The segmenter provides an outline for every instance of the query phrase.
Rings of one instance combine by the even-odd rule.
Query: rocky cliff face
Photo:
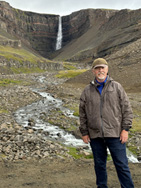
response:
[[[26,45],[30,46],[41,55],[45,57],[49,56],[47,55],[49,54],[55,50],[57,32],[58,28],[58,15],[40,14],[29,12],[27,12],[12,8],[8,3],[4,2],[0,2],[0,28],[3,32],[6,37],[8,37],[8,33],[9,34],[13,36],[13,38],[18,38]]]
[[[64,22],[66,19],[67,21],[63,23],[63,43],[66,44],[62,49],[57,57],[59,59],[66,59],[70,61],[87,62],[92,62],[92,59],[98,57],[103,57],[116,51],[141,38],[141,9],[137,10],[123,10],[119,11],[107,10],[94,10],[88,9],[90,10],[84,10],[74,13],[71,15],[63,18]]]
[[[63,40],[63,44],[64,46],[72,40],[78,38],[86,32],[92,27],[96,28],[95,29],[95,33],[98,30],[103,23],[107,22],[107,20],[117,11],[113,10],[109,10],[93,9],[85,9],[72,13],[71,15],[65,16],[62,19]]]
[[[56,57],[56,59],[65,59],[71,61],[76,61],[91,62],[93,58],[99,57],[103,57],[114,52],[123,47],[137,40],[141,37],[141,9],[137,10],[123,10],[119,11],[117,10],[95,9],[91,9],[81,10],[73,13],[67,16],[62,16],[62,32],[63,36],[62,43],[62,49],[56,52],[55,51],[57,37],[59,17],[58,15],[41,14],[30,12],[23,11],[16,9],[12,8],[8,3],[0,1],[0,35],[2,32],[2,36],[8,38],[6,42],[3,42],[3,39],[0,38],[0,44],[5,45],[10,44],[17,45],[17,47],[22,44],[27,45],[33,49],[38,53],[43,56],[47,58],[52,57]],[[20,45],[19,39],[21,41]]]

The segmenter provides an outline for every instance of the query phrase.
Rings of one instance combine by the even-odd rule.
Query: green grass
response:
[[[24,73],[28,73],[26,74],[31,73],[42,73],[46,71],[41,69],[37,67],[28,68],[26,67],[15,68],[17,67],[11,67],[12,72],[16,74]]]
[[[68,70],[76,70],[76,67],[70,63],[64,62],[63,65],[64,68]]]
[[[16,84],[16,85],[21,83],[22,81],[17,80],[5,79],[0,79],[0,86],[6,86],[10,84]]]
[[[86,69],[81,69],[77,70],[70,70],[60,71],[59,74],[56,75],[56,77],[61,78],[72,78],[83,73],[84,72],[88,70]]]
[[[73,114],[75,116],[79,116],[79,109],[76,109]]]
[[[83,158],[88,159],[93,159],[93,155],[91,151],[89,154],[89,155],[82,154],[76,149],[78,148],[72,147],[67,147],[68,151],[69,150],[68,154],[72,156],[74,157],[72,158],[79,159]],[[108,161],[112,160],[112,158],[110,154],[108,154],[107,159]]]
[[[68,154],[69,154],[75,158],[76,159],[86,158],[87,159],[92,159],[93,157],[92,153],[91,153],[88,155],[81,154],[78,150],[77,152],[77,149],[74,147],[67,147],[68,151],[69,150]]]
[[[8,72],[17,74],[24,73],[42,73],[46,71],[38,67],[41,66],[38,64],[47,63],[55,63],[52,61],[39,56],[37,56],[32,53],[29,52],[31,51],[28,51],[22,48],[13,48],[9,46],[1,46],[0,44],[0,57],[2,57],[6,59],[8,61],[12,60],[20,64],[19,68],[11,62],[11,66],[3,67],[3,72]],[[30,65],[30,69],[28,65],[28,63]]]
[[[137,147],[135,146],[130,146],[128,147],[129,151],[130,151],[135,155],[137,155]]]
[[[7,110],[0,108],[0,114],[8,114],[9,113],[8,110]]]
[[[133,125],[131,130],[134,131],[141,132],[141,118],[134,118],[133,121]]]
[[[73,111],[74,111],[73,114],[75,116],[79,116],[79,103],[69,103],[71,104],[66,103],[68,104],[64,103],[63,106]]]
[[[141,132],[141,111],[136,109],[134,109],[133,112],[135,117],[134,117],[132,125],[133,125],[132,128],[133,129],[129,129],[133,132],[137,132],[135,131],[140,132]]]
[[[78,106],[70,107],[70,109],[74,111],[73,114],[75,116],[79,116],[79,106],[77,105]]]
[[[49,60],[44,59],[46,58],[38,57],[32,53],[31,53],[28,51],[22,48],[13,48],[9,46],[1,46],[0,44],[0,56],[2,56],[7,59],[9,60],[12,59],[16,61],[21,62],[21,63],[27,61],[34,63],[37,63],[38,61],[43,62],[53,62]]]

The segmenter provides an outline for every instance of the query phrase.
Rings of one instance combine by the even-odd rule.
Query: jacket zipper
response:
[[[104,131],[103,127],[105,126],[103,126],[102,113],[102,92],[101,95],[97,87],[95,86],[96,89],[100,96],[100,112],[101,124],[102,136],[104,139]],[[109,81],[105,84],[104,88],[106,86],[107,88],[108,86],[111,81]],[[103,89],[102,88],[102,90],[103,90]],[[104,97],[104,94],[103,95]]]
[[[100,113],[101,123],[102,135],[103,139],[104,137],[104,133],[103,126],[102,113],[102,96],[100,94]]]
[[[102,99],[102,94],[101,92],[100,99],[100,113],[101,123],[102,135],[104,139],[104,131],[103,127],[105,126],[103,126],[102,113],[102,104],[103,106]],[[106,85],[107,88],[108,86],[110,82],[109,81]],[[103,97],[104,95],[104,91],[102,91],[103,93]],[[103,89],[104,89],[104,88],[103,87]]]
[[[103,126],[102,113],[102,96],[99,91],[97,87],[96,88],[96,89],[100,96],[100,112],[101,124],[102,136],[104,139],[104,133]]]

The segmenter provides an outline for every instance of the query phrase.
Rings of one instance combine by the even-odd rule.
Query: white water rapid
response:
[[[14,115],[17,122],[18,123],[23,126],[26,127],[28,127],[28,121],[30,118],[34,119],[35,124],[32,128],[37,129],[35,130],[41,129],[49,133],[49,138],[47,139],[52,139],[57,141],[57,140],[61,142],[66,145],[71,146],[77,147],[84,146],[86,147],[86,144],[83,143],[82,139],[78,139],[70,133],[66,132],[62,129],[57,126],[51,124],[47,122],[44,122],[40,117],[42,113],[47,113],[51,110],[50,109],[56,108],[60,108],[61,111],[67,116],[77,118],[73,116],[73,111],[70,110],[62,106],[63,103],[62,100],[54,98],[51,94],[45,92],[41,92],[40,89],[35,89],[33,90],[36,94],[37,93],[43,97],[43,100],[41,100],[26,106],[16,111]],[[61,137],[58,137],[58,135],[61,135]]]
[[[41,89],[32,89],[32,91],[42,96],[44,98],[43,99],[26,106],[21,108],[14,113],[15,118],[18,124],[22,125],[24,127],[28,127],[28,120],[32,118],[32,120],[33,118],[35,123],[34,126],[32,128],[36,130],[44,130],[44,132],[48,132],[49,134],[47,137],[47,139],[55,140],[53,141],[58,141],[68,146],[81,147],[82,147],[88,151],[90,151],[90,146],[84,143],[83,143],[82,139],[78,139],[70,133],[67,132],[57,126],[53,125],[48,122],[44,122],[41,117],[41,115],[45,113],[47,115],[51,109],[58,108],[63,112],[63,114],[71,118],[77,118],[73,116],[73,111],[70,110],[64,107],[63,106],[63,101],[60,99],[55,98],[49,93],[42,91],[43,88],[39,88]],[[134,163],[139,162],[135,156],[130,152],[127,149],[127,154],[129,161]],[[46,83],[45,77],[38,77],[37,81],[41,83]]]
[[[60,15],[59,17],[58,30],[57,38],[56,43],[56,50],[58,50],[62,48],[62,37],[63,39],[62,32],[62,19]]]

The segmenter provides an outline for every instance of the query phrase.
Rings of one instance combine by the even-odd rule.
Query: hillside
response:
[[[141,71],[141,53],[140,55],[141,47],[141,39],[138,39],[138,40],[130,44],[114,53],[110,55],[105,56],[104,58],[108,61],[109,65],[109,75],[114,79],[122,84],[128,92],[141,92],[141,82],[140,78],[141,74],[140,69]],[[88,71],[74,78],[68,80],[67,83],[76,84],[83,84],[83,87],[87,84],[93,79],[93,75],[91,70],[88,70]]]
[[[44,22],[45,16],[44,14],[42,19],[39,18],[43,16],[42,15],[34,13],[26,12],[16,9],[12,8],[7,2],[1,1],[0,2],[0,73],[3,74],[23,73],[42,72],[46,70],[56,70],[61,69],[63,68],[61,64],[57,61],[52,61],[46,58],[44,58],[43,53],[39,53],[40,49],[42,48],[41,41],[36,39],[36,41],[40,42],[40,48],[38,47],[39,50],[36,49],[37,44],[36,42],[36,46],[34,42],[35,38],[34,33],[32,37],[31,35],[31,29],[33,32],[32,25],[32,20],[36,21],[37,20],[41,20],[41,22]],[[46,49],[43,50],[46,51]]]
[[[9,34],[14,38],[19,40],[27,46],[33,49],[39,54],[44,57],[47,57],[48,54],[54,51],[56,43],[57,30],[58,26],[58,17],[57,15],[43,14],[34,13],[32,12],[24,11],[11,7],[9,3],[2,1],[0,1],[0,29],[4,30],[5,35],[9,35]]]
[[[79,64],[79,67],[86,67],[91,68],[91,65],[94,59],[99,57],[103,57],[107,59],[109,63],[109,72],[110,76],[114,79],[118,81],[125,87],[127,91],[137,92],[141,92],[141,83],[140,79],[141,59],[140,49],[141,43],[141,9],[135,10],[126,10],[128,9],[118,11],[108,10],[99,10],[88,9],[76,12],[69,15],[70,23],[77,20],[79,21],[79,25],[85,19],[84,12],[90,24],[86,26],[85,29],[83,25],[83,33],[80,33],[79,37],[76,37],[76,31],[72,30],[72,36],[75,34],[71,41],[64,46],[56,55],[55,59],[64,59]],[[91,71],[82,74],[75,78],[68,80],[67,83],[77,84],[77,83],[85,85],[89,83],[93,78]],[[79,34],[79,29],[77,29],[77,30]]]
[[[15,40],[0,36],[0,74],[8,74],[23,73],[42,72],[48,70],[59,70],[63,68],[61,64],[58,62],[52,61],[48,59],[46,59],[41,56],[32,49],[27,47],[22,44],[20,40]]]
[[[73,61],[85,62],[89,62],[89,59],[92,60],[92,58],[105,56],[114,52],[121,48],[126,46],[139,39],[140,39],[141,35],[141,9],[137,10],[120,10],[122,11],[104,10],[100,9],[94,10],[89,9],[87,10],[82,10],[73,14],[69,16],[70,20],[70,23],[77,20],[77,24],[80,24],[84,20],[85,16],[86,13],[88,20],[87,20],[86,25],[88,21],[89,20],[90,24],[84,26],[87,28],[82,28],[84,32],[80,34],[81,30],[77,28],[78,37],[73,37],[74,33],[73,34],[74,30],[70,30],[72,31],[72,39],[67,45],[62,48],[59,54],[56,58],[65,59]],[[80,20],[80,16],[81,14],[81,18]],[[76,31],[75,34],[76,36]]]
[[[56,45],[59,19],[59,15],[41,14],[19,10],[12,7],[7,3],[3,1],[0,1],[0,53],[1,67],[0,72],[5,74],[10,73],[19,73],[24,72],[23,69],[34,69],[34,72],[42,70],[58,70],[63,69],[62,61],[65,61],[73,63],[81,68],[86,67],[90,67],[93,60],[98,57],[103,57],[108,60],[110,68],[109,73],[114,79],[120,82],[129,90],[136,90],[140,91],[140,61],[141,57],[140,55],[141,21],[141,9],[135,10],[126,10],[90,9],[84,9],[62,17],[62,33],[63,37],[62,42],[62,47],[60,50],[56,51],[55,47]],[[92,78],[92,74],[88,72],[81,75],[77,78],[73,79],[67,82],[82,82],[83,84],[88,83]],[[87,75],[84,81],[83,75]]]

